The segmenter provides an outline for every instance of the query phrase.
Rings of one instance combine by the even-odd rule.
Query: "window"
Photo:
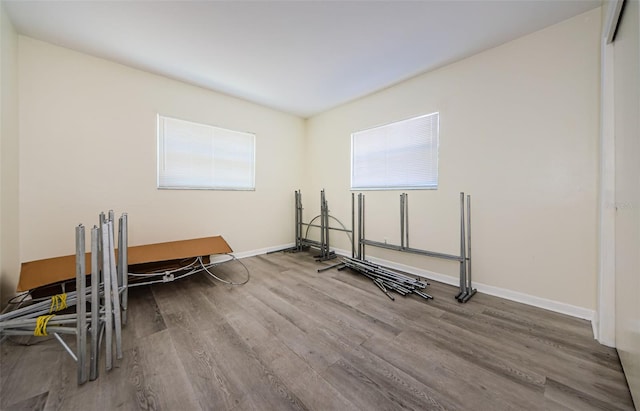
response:
[[[351,189],[435,189],[438,185],[438,152],[439,114],[438,112],[352,133],[352,140]]]
[[[158,188],[175,189],[210,189],[233,190],[255,190],[255,134],[235,131],[181,120],[158,115]]]

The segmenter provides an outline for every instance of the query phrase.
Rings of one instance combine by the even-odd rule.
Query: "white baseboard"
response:
[[[259,255],[267,254],[267,253],[286,249],[294,247],[295,243],[286,244],[274,246],[253,250],[238,252],[230,253],[238,259],[241,259]]]
[[[475,282],[472,284],[479,292],[545,309],[574,317],[591,321],[595,337],[596,335],[597,327],[594,320],[596,311],[576,306],[519,292]],[[367,257],[367,260],[387,267],[443,283],[455,286],[459,286],[459,278],[414,267],[374,257]],[[333,250],[338,254],[346,256],[351,256],[351,252],[346,250],[338,249]]]
[[[576,306],[540,297],[534,296],[519,292],[492,286],[476,283],[475,285],[478,291],[488,294],[537,307],[564,314],[574,317],[591,321],[593,328],[595,312],[596,311]]]

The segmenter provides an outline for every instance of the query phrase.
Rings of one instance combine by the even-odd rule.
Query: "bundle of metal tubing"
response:
[[[44,300],[0,315],[0,339],[7,336],[24,335],[47,336],[50,332],[77,364],[77,375],[78,385],[86,382],[88,378],[94,381],[98,376],[98,360],[100,344],[104,333],[106,349],[106,371],[113,367],[113,348],[112,339],[115,332],[115,342],[116,358],[122,358],[122,339],[121,326],[126,320],[127,274],[127,215],[123,214],[119,221],[119,248],[126,251],[119,253],[117,268],[116,266],[113,211],[110,210],[108,219],[103,212],[100,216],[100,228],[94,226],[91,232],[91,288],[87,289],[86,276],[85,229],[83,225],[76,226],[76,290],[62,295],[53,296]],[[76,348],[75,353],[59,334],[70,334],[76,336]],[[75,313],[53,314],[53,312],[75,306]],[[87,376],[87,351],[89,347],[89,376]],[[90,311],[87,312],[87,302],[90,302]]]
[[[343,267],[337,268],[340,270],[347,267],[352,269],[360,273],[373,281],[380,290],[392,300],[396,300],[388,291],[393,291],[403,296],[413,293],[425,299],[434,299],[431,295],[427,294],[419,290],[424,290],[428,283],[413,278],[390,270],[365,260],[347,257],[343,257]]]

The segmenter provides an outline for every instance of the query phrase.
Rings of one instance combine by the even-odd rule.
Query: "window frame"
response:
[[[158,113],[156,125],[156,188],[159,190],[202,190],[225,191],[256,191],[256,152],[257,144],[256,133],[243,131],[234,130],[205,123],[201,123],[164,115]],[[251,162],[252,165],[250,186],[214,185],[207,186],[189,185],[170,185],[161,183],[161,176],[163,163],[162,159],[164,139],[164,130],[161,130],[161,124],[164,119],[174,121],[186,123],[200,127],[206,127],[212,129],[212,132],[219,131],[226,133],[236,133],[251,136],[251,147],[252,151]],[[212,167],[215,160],[215,155],[211,159],[210,167]],[[215,135],[210,138],[214,139]]]
[[[419,115],[367,128],[356,131],[351,133],[351,138],[350,191],[382,191],[405,190],[437,190],[439,187],[439,168],[440,134],[440,112],[436,111],[431,113]],[[406,122],[432,116],[436,116],[435,133],[435,137],[430,140],[435,140],[435,144],[430,145],[431,150],[435,149],[435,156],[434,161],[436,165],[432,167],[435,169],[435,179],[433,184],[415,185],[381,185],[377,186],[373,185],[354,186],[354,163],[356,159],[355,151],[355,135],[361,133],[387,127]]]

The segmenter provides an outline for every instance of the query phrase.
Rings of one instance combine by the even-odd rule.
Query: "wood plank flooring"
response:
[[[436,298],[428,302],[416,296],[388,299],[369,280],[347,270],[316,273],[320,266],[309,254],[278,253],[241,260],[251,272],[251,281],[243,287],[228,287],[201,273],[173,283],[130,289],[129,323],[124,330],[124,356],[109,373],[102,369],[99,379],[77,387],[75,364],[55,340],[28,339],[36,345],[24,346],[5,341],[1,347],[0,374],[0,409],[8,410],[409,410],[631,410],[635,409],[616,352],[594,341],[589,322],[477,293],[466,305],[455,302],[456,288],[433,282],[426,290]],[[218,276],[240,280],[245,273],[239,262],[232,262],[215,269]]]

